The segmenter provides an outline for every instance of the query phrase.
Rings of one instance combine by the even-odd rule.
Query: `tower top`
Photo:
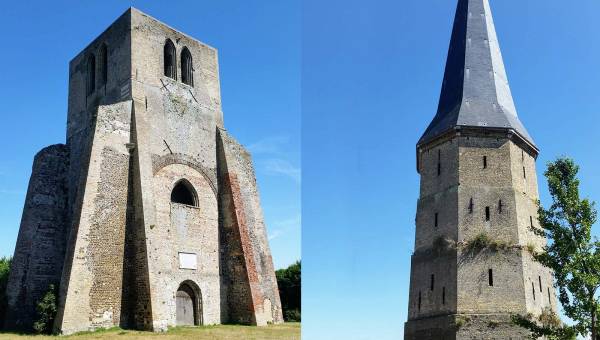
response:
[[[518,117],[508,81],[488,0],[458,0],[458,2],[437,113],[417,145],[426,144],[454,129],[467,128],[498,130],[510,132],[530,146],[537,152],[537,147]]]

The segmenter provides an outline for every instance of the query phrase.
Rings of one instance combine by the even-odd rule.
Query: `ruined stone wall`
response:
[[[71,61],[69,68],[69,104],[66,151],[58,157],[52,151],[40,158],[40,171],[34,169],[34,178],[45,178],[49,190],[53,190],[55,201],[38,204],[55,205],[41,214],[26,206],[14,271],[21,281],[40,283],[28,277],[56,267],[53,273],[60,282],[58,313],[54,329],[64,334],[106,327],[120,326],[159,331],[176,324],[175,293],[181,282],[189,283],[202,301],[199,321],[208,324],[236,321],[262,325],[282,321],[280,302],[251,160],[246,151],[230,138],[217,151],[217,131],[223,127],[218,70],[217,51],[177,31],[134,9],[130,9]],[[169,201],[174,184],[182,178],[190,182],[197,195],[197,207],[183,206]],[[177,76],[174,80],[163,75],[163,49],[166,39],[171,39],[177,48]],[[188,48],[193,58],[193,86],[181,83],[181,52]],[[37,242],[55,245],[52,264],[36,264],[38,253],[26,248]],[[44,231],[32,241],[32,227],[41,218],[52,222],[56,232]],[[87,64],[92,55],[96,58],[94,90],[90,92],[85,89],[89,76]],[[181,268],[180,253],[197,254],[197,269]],[[231,169],[218,178],[217,167]],[[30,192],[44,191],[36,185],[32,184]],[[55,164],[62,157],[64,170]],[[105,46],[107,50],[106,61],[102,52]]]
[[[275,275],[260,203],[254,171],[249,153],[224,131],[219,131],[219,173],[220,189],[222,193],[221,210],[224,214],[222,227],[224,231],[222,234],[225,238],[221,241],[224,246],[224,262],[233,261],[223,265],[229,270],[223,273],[224,280],[229,282],[229,312],[234,321],[243,322],[248,322],[246,313],[252,312],[250,323],[260,325],[283,322],[281,306]],[[247,305],[238,299],[248,299],[251,304],[248,309]],[[243,255],[243,260],[239,257],[231,256],[238,254]],[[249,296],[242,293],[249,292]]]
[[[91,146],[95,129],[97,106],[102,105],[107,105],[129,100],[131,96],[131,37],[130,33],[131,19],[130,11],[127,11],[76,56],[69,62],[69,86],[66,140],[70,149],[69,188],[69,216],[78,213],[76,204],[80,199],[80,191],[85,184]],[[90,55],[95,55],[96,63],[95,89],[89,96],[86,90],[87,70],[87,62]],[[107,47],[107,73],[106,84],[102,80],[103,66],[101,51],[103,45]],[[118,124],[129,124],[124,122],[114,122]]]
[[[67,173],[69,158],[68,148],[64,145],[53,145],[40,151],[35,157],[25,203],[7,289],[8,307],[5,326],[9,329],[26,330],[31,330],[32,325],[37,317],[35,307],[37,303],[52,283],[58,289],[65,253],[66,233],[69,225],[66,214],[67,198]]]
[[[152,286],[152,298],[159,307],[153,311],[154,322],[172,326],[176,325],[175,293],[184,281],[191,281],[199,288],[201,296],[201,319],[204,324],[221,324],[219,260],[218,215],[217,195],[207,177],[199,171],[182,164],[172,164],[159,169],[154,176],[153,184],[156,212],[156,224],[147,234],[149,253],[149,260],[154,278],[151,282]],[[197,198],[197,207],[171,202],[171,192],[176,183],[182,179],[188,181],[195,191]],[[197,261],[197,269],[183,268],[179,258],[180,253],[193,254]]]
[[[132,8],[131,34],[132,38],[132,54],[133,96],[141,102],[148,100],[148,105],[157,108],[167,105],[165,111],[175,109],[182,115],[190,115],[223,127],[223,114],[221,108],[221,101],[217,50],[170,27],[143,13]],[[171,40],[176,48],[177,72],[177,80],[164,76],[164,48],[167,38]],[[183,84],[181,80],[181,52],[185,47],[190,51],[193,61],[193,86]],[[176,151],[194,155],[199,152],[200,145],[190,142],[191,148]],[[214,141],[214,128],[210,128],[208,132]],[[170,100],[161,101],[163,97]],[[162,154],[154,150],[154,154]],[[197,157],[201,159],[209,159],[205,157]],[[204,139],[203,135],[198,136]],[[165,148],[161,147],[160,152]]]
[[[58,315],[56,323],[57,329],[66,334],[103,327],[111,327],[120,324],[121,308],[123,255],[125,243],[125,233],[127,214],[130,156],[126,145],[130,142],[131,102],[125,102],[112,105],[98,106],[95,128],[85,182],[75,203],[75,213],[61,284]]]

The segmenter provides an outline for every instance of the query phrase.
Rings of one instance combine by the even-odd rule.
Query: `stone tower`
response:
[[[113,326],[159,331],[180,324],[239,323],[257,325],[282,322],[281,306],[250,154],[224,130],[221,106],[218,62],[216,50],[134,9],[129,9],[70,62],[68,113],[66,144],[47,147],[36,154],[8,285],[8,318],[6,326],[10,329],[30,329],[35,318],[35,304],[52,283],[58,288],[59,309],[54,328],[64,334]]]
[[[529,226],[537,224],[537,207],[538,193],[535,163],[539,150],[517,116],[503,63],[488,0],[459,0],[457,8],[437,114],[417,144],[417,169],[421,177],[416,223],[415,249],[412,255],[408,320],[405,325],[405,339],[524,339],[526,334],[510,322],[510,314],[539,314],[546,308],[557,309],[551,271],[534,261],[529,250],[546,245],[546,240],[533,234]]]

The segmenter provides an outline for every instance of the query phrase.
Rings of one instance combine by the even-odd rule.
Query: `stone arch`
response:
[[[174,43],[170,39],[166,39],[164,47],[163,59],[164,65],[164,75],[168,77],[177,80],[177,69],[176,49]]]
[[[196,191],[192,184],[186,179],[182,178],[175,183],[171,192],[171,202],[174,203],[183,204],[191,206],[198,207],[198,196]]]
[[[185,165],[190,167],[199,172],[206,180],[208,182],[216,198],[218,195],[216,184],[216,172],[201,165],[201,163],[192,157],[184,154],[175,153],[173,154],[168,154],[161,156],[153,156],[152,160],[153,172],[154,176],[162,169],[170,165],[177,164]]]
[[[176,318],[176,324],[179,326],[196,326],[204,324],[202,316],[203,312],[203,304],[201,291],[198,285],[191,280],[184,280],[179,286],[175,294]]]

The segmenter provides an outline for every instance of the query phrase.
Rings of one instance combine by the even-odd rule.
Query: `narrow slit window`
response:
[[[442,292],[442,304],[445,305],[446,297],[446,291],[445,287],[443,287]]]
[[[473,212],[474,205],[473,202],[473,198],[470,198],[469,205],[469,214],[472,214]]]
[[[488,282],[489,286],[494,286],[493,277],[493,271],[494,270],[490,269],[488,271]]]
[[[438,154],[437,171],[437,175],[440,176],[441,174],[441,150],[438,150]]]
[[[422,300],[422,296],[421,291],[419,291],[418,298],[418,308],[419,312],[421,310]]]
[[[530,216],[530,227],[533,228],[534,226],[533,222],[533,218],[534,217]]]
[[[548,286],[547,291],[548,299],[548,303],[551,304],[551,296],[550,289]]]
[[[532,288],[532,292],[534,302],[536,300],[535,291],[535,287],[533,281],[531,282]]]
[[[439,224],[439,213],[436,212],[434,215],[434,226],[437,228]]]
[[[541,276],[538,276],[539,281],[539,285],[540,293],[544,290],[542,290],[542,285]]]
[[[434,274],[431,274],[430,290],[433,291],[434,289],[435,278]]]
[[[523,178],[526,179],[526,170],[524,166],[523,167]]]
[[[487,156],[483,156],[483,168],[486,169],[488,164],[487,161]]]
[[[498,207],[498,212],[501,213],[503,212],[503,204],[502,200],[499,200]]]
[[[485,208],[485,217],[486,221],[490,221],[490,207],[488,206],[486,207]]]

